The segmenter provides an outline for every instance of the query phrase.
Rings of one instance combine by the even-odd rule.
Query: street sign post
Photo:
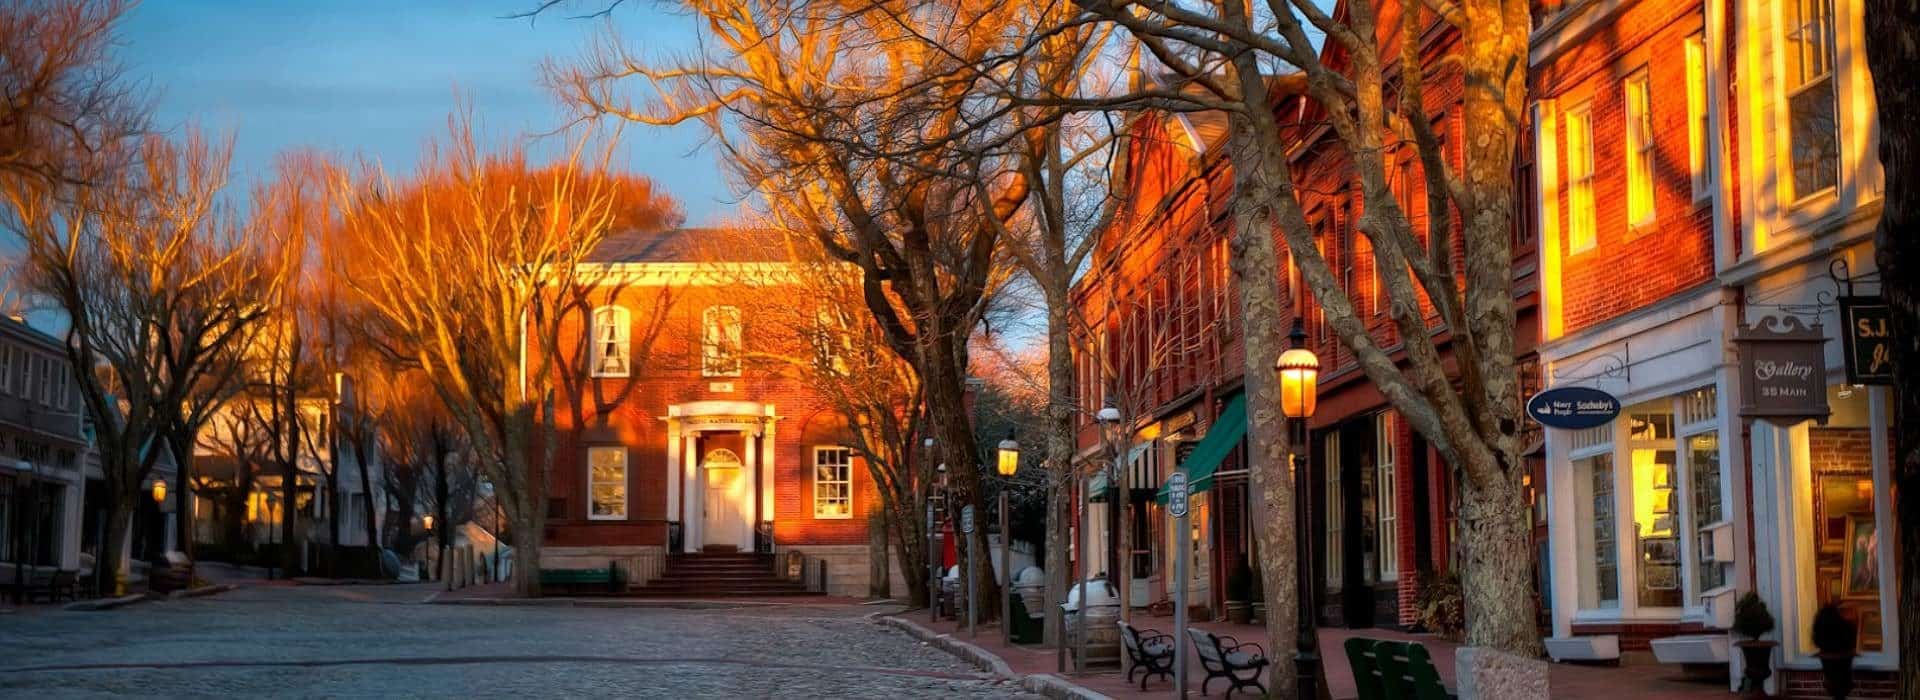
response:
[[[1177,650],[1187,637],[1187,619],[1191,533],[1188,520],[1190,489],[1186,471],[1182,469],[1171,474],[1167,480],[1168,512],[1175,518],[1176,556],[1176,572],[1174,636]],[[1178,652],[1175,656],[1175,684],[1182,699],[1187,698],[1187,671],[1186,654]]]
[[[966,585],[968,594],[967,615],[968,632],[971,637],[977,638],[977,570],[978,554],[975,550],[974,541],[971,535],[975,530],[975,513],[973,505],[969,504],[963,507],[961,525],[966,554]]]

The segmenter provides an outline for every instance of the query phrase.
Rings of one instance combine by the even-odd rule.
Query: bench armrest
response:
[[[1261,657],[1266,657],[1267,653],[1263,646],[1258,643],[1252,642],[1237,643],[1224,649],[1228,652],[1235,652],[1250,647]]]

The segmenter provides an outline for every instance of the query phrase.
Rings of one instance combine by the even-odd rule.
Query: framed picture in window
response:
[[[1848,515],[1845,544],[1845,553],[1842,570],[1844,577],[1844,592],[1849,597],[1864,597],[1877,598],[1879,569],[1878,544],[1876,525],[1872,513]]]

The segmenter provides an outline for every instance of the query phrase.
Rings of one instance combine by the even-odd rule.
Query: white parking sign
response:
[[[961,528],[962,533],[970,534],[975,531],[974,507],[971,505],[967,505],[962,509]]]
[[[1168,513],[1175,517],[1185,517],[1189,511],[1189,487],[1186,473],[1182,471],[1177,471],[1170,475],[1167,482],[1168,500]]]

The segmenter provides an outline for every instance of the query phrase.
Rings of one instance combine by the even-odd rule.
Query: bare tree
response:
[[[628,55],[610,38],[579,66],[549,66],[549,82],[585,119],[608,118],[658,125],[693,123],[707,126],[739,182],[765,199],[768,218],[782,229],[807,232],[831,256],[860,270],[862,299],[892,351],[915,367],[939,461],[949,465],[957,501],[982,509],[981,464],[966,406],[968,340],[993,290],[1008,277],[998,249],[998,227],[984,218],[1012,219],[1026,198],[1025,175],[974,177],[979,144],[967,132],[967,113],[981,93],[979,82],[965,78],[1012,30],[1017,14],[988,7],[967,7],[924,27],[828,4],[764,7],[752,1],[688,3],[723,52],[711,58],[655,66]],[[988,600],[998,589],[991,572],[982,570],[973,583]],[[644,87],[645,105],[634,104],[624,91],[630,77]],[[922,32],[944,33],[951,41],[925,42],[913,37]],[[985,552],[986,532],[976,531],[967,546]],[[974,185],[977,179],[991,184],[985,193]]]
[[[12,211],[6,222],[24,245],[18,270],[35,292],[67,315],[66,349],[84,407],[92,416],[110,510],[99,570],[104,590],[118,590],[124,583],[121,566],[134,507],[163,449],[166,433],[187,407],[208,401],[209,373],[227,367],[219,358],[262,315],[255,296],[274,294],[280,285],[278,239],[270,232],[250,230],[215,204],[226,174],[227,150],[193,134],[179,143],[152,135],[130,143],[131,153],[93,161],[81,173],[84,186],[34,178],[0,178],[0,194]]]
[[[361,331],[395,357],[421,370],[467,438],[509,517],[517,560],[512,583],[516,595],[538,595],[540,550],[547,505],[545,476],[552,468],[557,439],[550,392],[569,342],[561,331],[581,306],[581,262],[617,225],[660,226],[678,217],[675,208],[641,178],[613,173],[607,165],[612,141],[575,140],[552,165],[533,167],[518,146],[484,151],[465,120],[453,119],[449,143],[426,153],[415,176],[399,183],[374,170],[356,173],[337,168],[330,189],[342,224],[326,249],[352,262],[353,273],[336,282],[367,310]]]
[[[127,0],[21,0],[0,6],[0,177],[33,179],[76,186],[103,176],[85,163],[99,157],[116,155],[121,141],[146,129],[147,101],[111,55],[117,27],[133,3]]]
[[[1278,294],[1280,263],[1272,235],[1276,229],[1331,328],[1396,410],[1462,472],[1463,584],[1468,610],[1468,643],[1533,655],[1541,646],[1528,594],[1526,507],[1522,494],[1512,289],[1513,157],[1521,131],[1531,10],[1523,0],[1456,0],[1415,5],[1390,15],[1377,3],[1342,3],[1337,14],[1308,2],[1196,6],[1077,0],[1089,17],[1119,26],[1166,78],[1098,105],[1214,111],[1227,115],[1234,188],[1233,268],[1240,284],[1253,483],[1265,508],[1260,536],[1265,590],[1279,601],[1296,598],[1294,496],[1285,468],[1289,448],[1278,407],[1278,387],[1269,365],[1280,352],[1288,311]],[[1353,164],[1365,205],[1358,225],[1370,245],[1405,356],[1391,355],[1373,336],[1327,260],[1317,251],[1288,159],[1293,124],[1275,113],[1276,99],[1295,94],[1313,106]],[[1465,80],[1460,125],[1467,138],[1462,168],[1450,166],[1422,93],[1431,68],[1421,60],[1422,36],[1434,29],[1460,33],[1463,50],[1445,63]],[[1396,199],[1387,165],[1408,152],[1415,157],[1429,210],[1425,230],[1418,230]],[[1295,605],[1268,606],[1268,627],[1280,657],[1293,652]],[[1292,667],[1277,666],[1274,688],[1292,693]],[[1447,334],[1430,334],[1425,306],[1433,307]],[[1460,369],[1448,371],[1440,343],[1447,343]],[[1449,210],[1461,212],[1461,230],[1454,231]]]

